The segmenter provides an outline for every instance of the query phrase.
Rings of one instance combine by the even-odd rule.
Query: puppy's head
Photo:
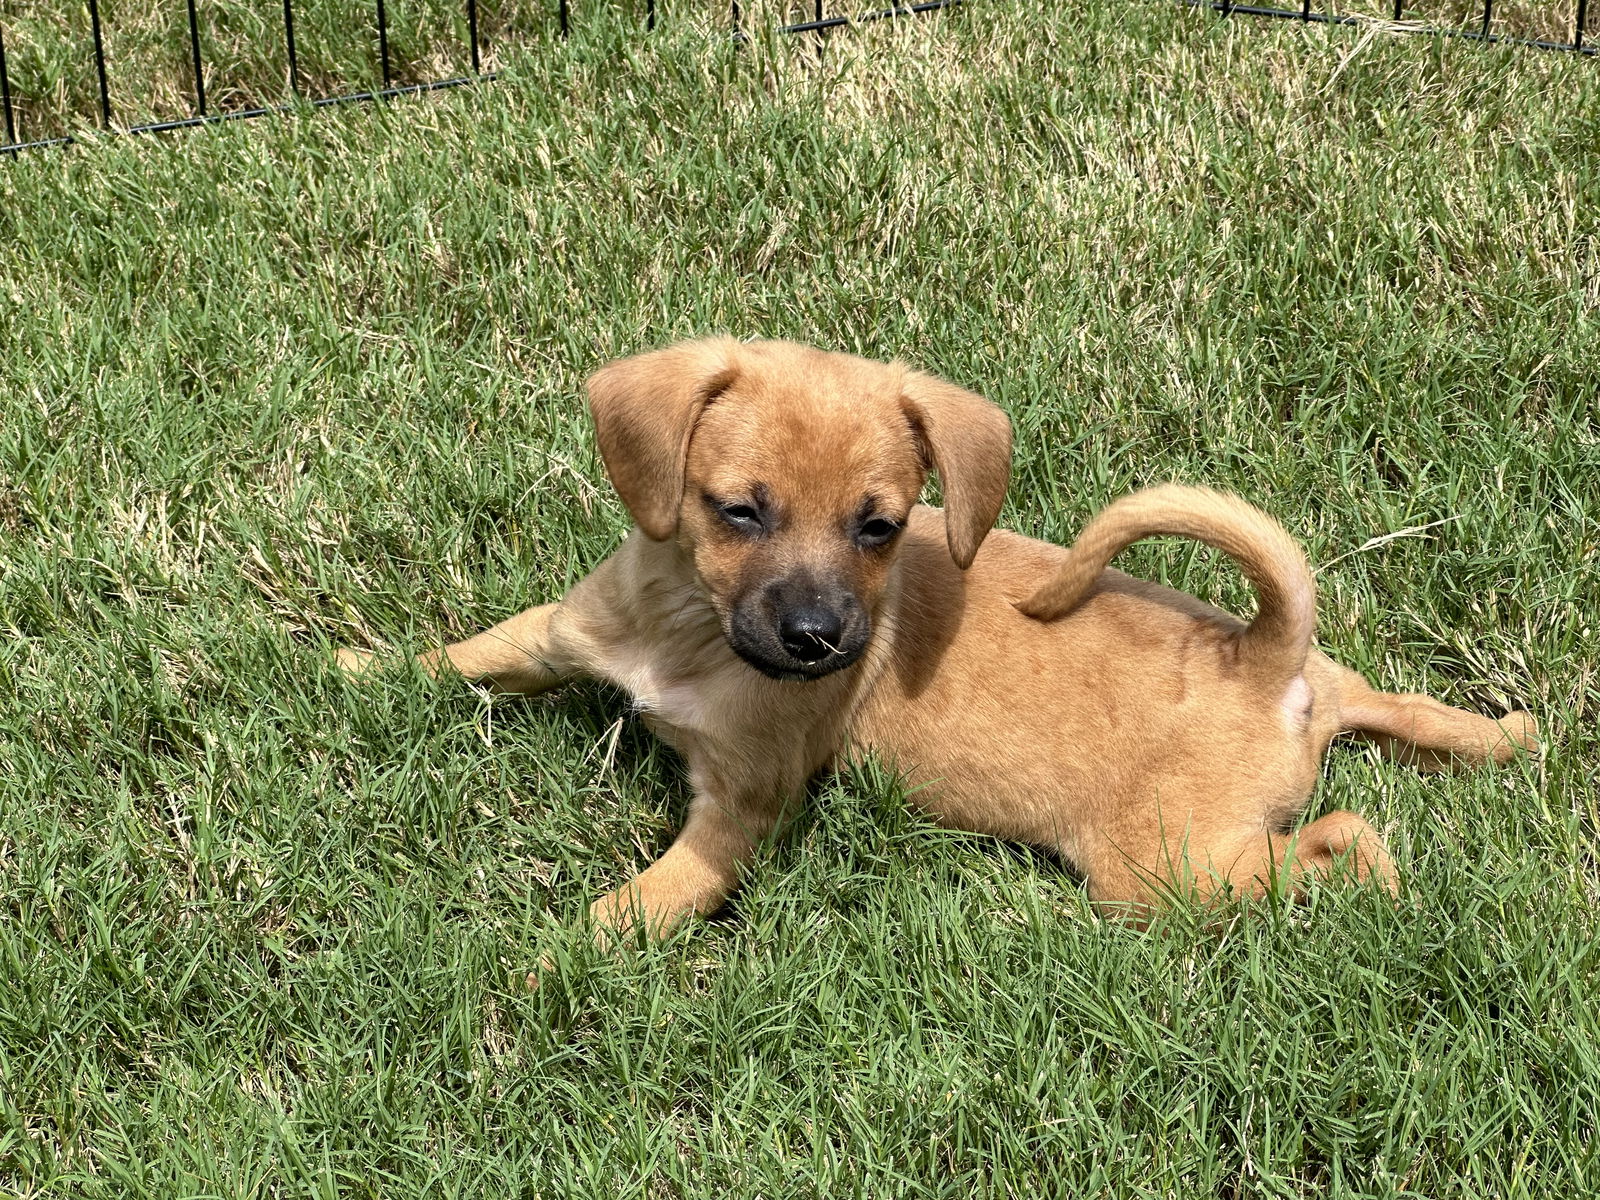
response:
[[[659,541],[675,537],[687,549],[731,647],[754,668],[780,679],[813,679],[853,664],[867,648],[903,527],[931,468],[942,476],[950,554],[960,567],[967,568],[1001,507],[1010,469],[1010,425],[1002,411],[977,395],[906,368],[784,343],[708,339],[614,362],[593,375],[588,386],[601,452],[612,480],[644,534]]]

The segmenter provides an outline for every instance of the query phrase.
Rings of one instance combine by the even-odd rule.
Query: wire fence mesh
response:
[[[73,143],[89,128],[118,133],[151,133],[290,111],[301,104],[319,107],[395,97],[495,80],[506,49],[569,36],[574,16],[567,0],[494,0],[182,0],[84,0],[83,5],[0,5],[0,154]],[[1590,0],[1351,0],[1334,6],[1324,0],[1283,7],[1230,0],[1178,0],[1185,5],[1221,13],[1343,25],[1362,25],[1594,55],[1600,48],[1588,33]],[[823,0],[794,0],[779,33],[817,35],[858,23],[918,14],[959,4],[963,0],[888,0],[887,6],[863,13],[826,12]],[[742,40],[749,15],[735,0],[722,13],[732,37]],[[642,0],[641,31],[654,31],[660,16],[657,0]]]
[[[1418,4],[1399,0],[1353,0],[1336,6],[1304,0],[1297,6],[1287,7],[1220,0],[1179,0],[1190,7],[1208,8],[1221,13],[1344,25],[1372,25],[1404,33],[1420,33],[1492,43],[1504,43],[1593,56],[1599,49],[1588,36],[1590,0],[1565,0],[1556,4],[1543,0],[1424,0]]]
[[[492,81],[507,49],[570,36],[574,16],[565,0],[413,0],[97,0],[81,5],[0,5],[0,112],[4,122],[0,153],[71,144],[89,127],[112,133],[153,133],[290,111],[300,105],[325,106],[374,100]],[[821,34],[850,25],[929,12],[959,4],[963,0],[888,1],[885,7],[862,13],[826,13],[823,0],[796,0],[805,6],[778,27],[781,34]],[[722,14],[733,37],[743,39],[747,15],[736,0]],[[640,29],[647,34],[658,25],[658,0],[643,0]]]

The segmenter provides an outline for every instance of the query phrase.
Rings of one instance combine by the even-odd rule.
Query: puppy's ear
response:
[[[687,452],[694,425],[706,404],[732,383],[738,372],[739,343],[731,338],[713,338],[678,345],[612,362],[588,378],[587,389],[600,452],[613,484],[640,528],[651,538],[662,541],[675,535],[682,499]]]
[[[908,414],[921,441],[930,466],[939,473],[945,499],[947,538],[952,559],[965,571],[997,517],[1006,495],[1011,459],[1011,424],[1003,411],[986,399],[930,375],[908,371],[903,393]]]

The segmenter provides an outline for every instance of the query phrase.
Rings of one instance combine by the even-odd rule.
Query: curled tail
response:
[[[1054,576],[1016,606],[1027,616],[1048,621],[1067,615],[1085,596],[1112,558],[1133,542],[1152,535],[1172,535],[1197,539],[1235,558],[1258,593],[1259,611],[1241,636],[1241,654],[1277,675],[1292,677],[1303,669],[1315,628],[1315,584],[1302,550],[1276,521],[1239,498],[1203,488],[1168,484],[1133,493],[1114,501],[1090,520]]]

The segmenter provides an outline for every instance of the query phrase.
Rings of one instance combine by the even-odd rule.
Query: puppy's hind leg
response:
[[[1275,883],[1298,895],[1311,880],[1370,882],[1393,894],[1397,885],[1394,863],[1377,831],[1355,812],[1334,811],[1290,833],[1276,833],[1254,821],[1243,827],[1192,826],[1186,836],[1163,844],[1146,846],[1143,854],[1099,862],[1089,880],[1089,892],[1097,907],[1108,916],[1131,917],[1141,924],[1167,902],[1196,902],[1207,904],[1227,898],[1264,895]]]
[[[1392,893],[1396,890],[1397,882],[1393,861],[1379,834],[1363,817],[1346,810],[1336,810],[1299,828],[1282,840],[1288,846],[1281,855],[1274,854],[1275,860],[1297,880],[1308,876],[1325,880],[1343,876],[1364,882],[1369,881]]]
[[[1425,695],[1384,693],[1373,689],[1356,671],[1341,671],[1339,695],[1341,728],[1376,744],[1385,756],[1425,771],[1441,771],[1490,762],[1507,763],[1520,750],[1539,751],[1538,729],[1530,714],[1517,710],[1495,720],[1451,707]]]
[[[576,672],[576,665],[566,651],[557,616],[562,604],[553,603],[534,607],[466,640],[418,656],[418,663],[435,678],[452,670],[471,682],[483,682],[503,692],[534,694],[556,687]],[[382,660],[368,652],[343,648],[336,653],[339,664],[348,674],[359,675],[382,664]]]

